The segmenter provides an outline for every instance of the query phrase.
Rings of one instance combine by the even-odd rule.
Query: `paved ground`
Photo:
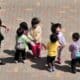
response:
[[[80,31],[80,12],[80,0],[0,0],[0,17],[3,21],[3,24],[5,24],[10,28],[10,32],[9,33],[5,33],[3,29],[2,31],[5,36],[5,41],[3,43],[2,48],[0,53],[0,57],[3,58],[4,61],[6,61],[6,65],[2,66],[0,66],[0,80],[34,80],[65,80],[69,79],[70,80],[80,80],[80,76],[79,69],[76,75],[70,73],[70,65],[69,67],[68,63],[70,59],[70,53],[68,51],[68,46],[71,41],[71,35],[73,32]],[[47,42],[50,32],[50,23],[53,22],[60,22],[65,30],[65,34],[67,41],[67,45],[63,53],[62,58],[63,64],[61,65],[56,65],[57,70],[53,73],[49,73],[46,69],[45,62],[46,62],[46,58],[45,58],[47,53],[44,51],[42,51],[42,59],[40,60],[34,60],[30,58],[26,60],[26,64],[14,64],[13,61],[14,50],[15,38],[15,32],[18,26],[21,21],[25,21],[28,22],[30,28],[30,22],[33,16],[34,18],[35,16],[39,17],[41,19],[43,28],[43,42]]]

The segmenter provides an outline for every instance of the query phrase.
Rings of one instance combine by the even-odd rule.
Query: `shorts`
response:
[[[55,61],[56,56],[50,57],[52,56],[47,56],[47,64],[52,63]]]

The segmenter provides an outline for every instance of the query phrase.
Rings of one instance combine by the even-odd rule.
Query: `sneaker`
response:
[[[48,71],[51,72],[53,71],[52,68],[48,68]]]
[[[57,61],[54,63],[61,64],[61,62],[59,61]]]
[[[0,64],[1,65],[5,65],[6,63],[1,61]]]
[[[74,75],[76,72],[76,70],[71,70],[71,71]]]
[[[26,61],[28,60],[24,60],[24,63],[28,62]]]
[[[52,70],[53,71],[55,71],[55,67],[53,65]]]
[[[37,58],[40,59],[42,58],[38,56]]]
[[[37,57],[33,55],[33,58],[36,59]]]
[[[14,61],[14,63],[18,63],[18,61]]]
[[[74,70],[70,71],[74,74],[77,72]]]

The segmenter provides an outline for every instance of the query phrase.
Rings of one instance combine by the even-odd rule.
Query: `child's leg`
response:
[[[1,47],[1,40],[0,42],[0,49]]]
[[[15,59],[17,62],[19,60],[20,54],[20,50],[16,49],[15,56],[14,60]]]
[[[54,72],[55,66],[55,57],[56,56],[52,57],[52,69]]]
[[[63,49],[63,47],[61,48],[59,48],[58,53],[57,59],[60,64],[61,62],[61,53]]]
[[[47,56],[47,60],[48,68],[52,67],[51,66],[51,60],[49,56]]]
[[[26,58],[26,54],[25,50],[22,50],[21,56],[22,54],[22,59],[25,60]]]
[[[71,62],[71,69],[74,74],[76,71],[76,59],[72,59]]]
[[[41,44],[39,43],[37,43],[37,57],[40,57],[41,51]]]
[[[78,61],[80,65],[80,57],[78,60]]]
[[[48,56],[47,59],[48,68],[51,73],[52,71],[52,63],[51,59],[52,61],[51,57]]]
[[[32,48],[33,56],[36,57],[37,52],[36,48],[36,44],[35,46],[32,46]]]

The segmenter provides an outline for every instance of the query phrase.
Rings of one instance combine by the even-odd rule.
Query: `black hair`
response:
[[[24,32],[25,31],[21,28],[18,28],[16,33],[19,38]]]
[[[56,30],[59,26],[60,30],[62,27],[60,23],[51,23],[51,32],[53,33],[57,33]]]
[[[62,28],[61,24],[60,23],[56,23],[55,26],[56,27]]]
[[[2,24],[2,20],[0,18],[0,27]]]
[[[37,17],[33,17],[35,18],[32,18],[31,25],[32,23],[32,27],[33,27],[41,22],[40,21]]]
[[[80,34],[76,32],[77,33],[73,33],[72,35],[72,39],[75,41],[78,41],[80,38]]]
[[[59,40],[58,39],[58,38],[56,34],[52,34],[51,36],[50,34],[50,40],[53,44],[54,43]]]
[[[20,25],[20,27],[18,28],[16,33],[19,38],[24,32],[24,30],[28,30],[28,26],[26,22],[21,22]]]
[[[28,24],[25,22],[21,22],[20,24],[20,28],[24,30],[28,30]]]
[[[51,23],[51,31],[52,33],[56,33],[56,30],[55,23]]]

